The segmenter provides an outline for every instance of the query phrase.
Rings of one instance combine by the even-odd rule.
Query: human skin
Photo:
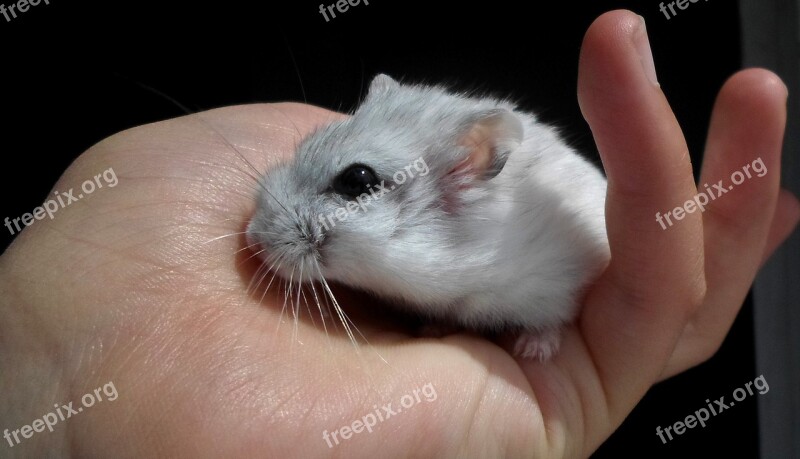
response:
[[[760,156],[769,170],[663,231],[654,219],[655,213],[678,207],[697,193],[684,137],[661,90],[647,78],[634,41],[644,34],[637,15],[616,10],[599,17],[588,30],[581,53],[578,94],[580,106],[592,130],[608,176],[607,221],[612,257],[609,266],[587,294],[579,319],[567,329],[560,353],[548,363],[515,360],[503,347],[481,337],[460,333],[437,339],[414,338],[372,299],[339,287],[335,294],[366,339],[356,351],[343,332],[311,314],[296,321],[284,308],[283,289],[247,293],[258,263],[245,251],[242,230],[253,210],[256,174],[241,157],[261,171],[292,154],[295,143],[315,127],[344,115],[297,103],[230,107],[135,128],[110,137],[80,156],[53,188],[64,191],[112,166],[119,179],[118,187],[103,189],[24,230],[0,259],[0,428],[14,430],[73,400],[78,407],[82,395],[113,380],[119,398],[102,402],[13,447],[0,437],[2,456],[155,457],[586,457],[609,437],[654,383],[707,360],[724,340],[760,265],[791,232],[800,217],[799,201],[779,187],[781,146],[785,123],[786,88],[776,75],[757,68],[736,73],[721,89],[712,116],[700,182],[715,183]],[[400,398],[429,383],[435,388],[436,400],[426,400],[330,448],[322,437],[391,402],[397,408]]]

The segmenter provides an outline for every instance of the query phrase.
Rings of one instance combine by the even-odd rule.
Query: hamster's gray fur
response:
[[[247,228],[248,242],[256,247],[265,263],[280,276],[297,281],[333,280],[398,302],[430,318],[481,331],[519,331],[515,352],[522,356],[546,359],[558,349],[560,327],[575,317],[584,287],[599,275],[609,259],[604,213],[606,181],[600,171],[563,142],[555,130],[506,101],[455,94],[441,87],[401,84],[382,74],[373,79],[366,98],[352,117],[321,128],[302,141],[292,162],[268,171],[257,199],[257,209]],[[368,194],[357,197],[337,192],[343,185],[369,181],[370,172],[357,164],[372,170],[378,179]]]

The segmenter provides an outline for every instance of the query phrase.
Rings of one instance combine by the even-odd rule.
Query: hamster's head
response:
[[[429,260],[452,258],[458,227],[470,207],[490,195],[492,179],[502,170],[509,155],[522,141],[522,124],[510,107],[494,99],[473,99],[451,94],[438,87],[402,85],[381,74],[372,82],[366,99],[352,117],[321,128],[302,141],[293,160],[268,171],[260,185],[255,213],[247,228],[247,241],[269,268],[285,279],[308,281],[324,278],[378,293],[400,296],[403,285],[413,284]]]

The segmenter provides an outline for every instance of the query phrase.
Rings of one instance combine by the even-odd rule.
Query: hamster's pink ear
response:
[[[368,92],[373,94],[383,92],[388,89],[398,87],[399,83],[386,74],[377,74],[373,79],[370,84],[369,90]]]
[[[493,109],[479,114],[468,123],[457,141],[458,145],[466,148],[467,154],[456,166],[450,174],[472,175],[476,178],[489,179],[497,175],[503,168],[511,152],[518,148],[523,139],[523,126],[517,116],[505,109]]]

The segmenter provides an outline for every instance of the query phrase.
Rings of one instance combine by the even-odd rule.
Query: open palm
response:
[[[504,348],[477,336],[457,334],[441,339],[412,338],[375,300],[340,288],[334,293],[366,339],[356,351],[336,320],[287,302],[283,288],[247,289],[259,263],[244,249],[243,229],[253,210],[256,173],[289,156],[300,137],[341,115],[307,105],[283,104],[230,107],[144,126],[115,135],[92,148],[70,167],[54,189],[67,189],[113,166],[120,185],[102,190],[25,230],[0,260],[3,318],[0,328],[0,384],[7,425],[17,427],[112,380],[119,394],[117,400],[101,402],[58,424],[53,432],[38,433],[4,452],[26,456],[55,451],[82,457],[586,457],[612,433],[653,383],[710,358],[724,338],[761,263],[794,227],[800,213],[796,198],[779,189],[779,161],[785,118],[786,89],[777,77],[764,70],[744,70],[730,79],[720,93],[711,124],[700,183],[715,183],[760,156],[769,172],[663,230],[654,215],[681,206],[697,193],[683,135],[660,89],[647,78],[635,37],[646,37],[637,16],[620,10],[603,15],[591,26],[582,49],[579,99],[602,156],[609,179],[607,223],[612,253],[611,265],[588,293],[580,319],[567,330],[560,354],[547,363],[515,360]]]

